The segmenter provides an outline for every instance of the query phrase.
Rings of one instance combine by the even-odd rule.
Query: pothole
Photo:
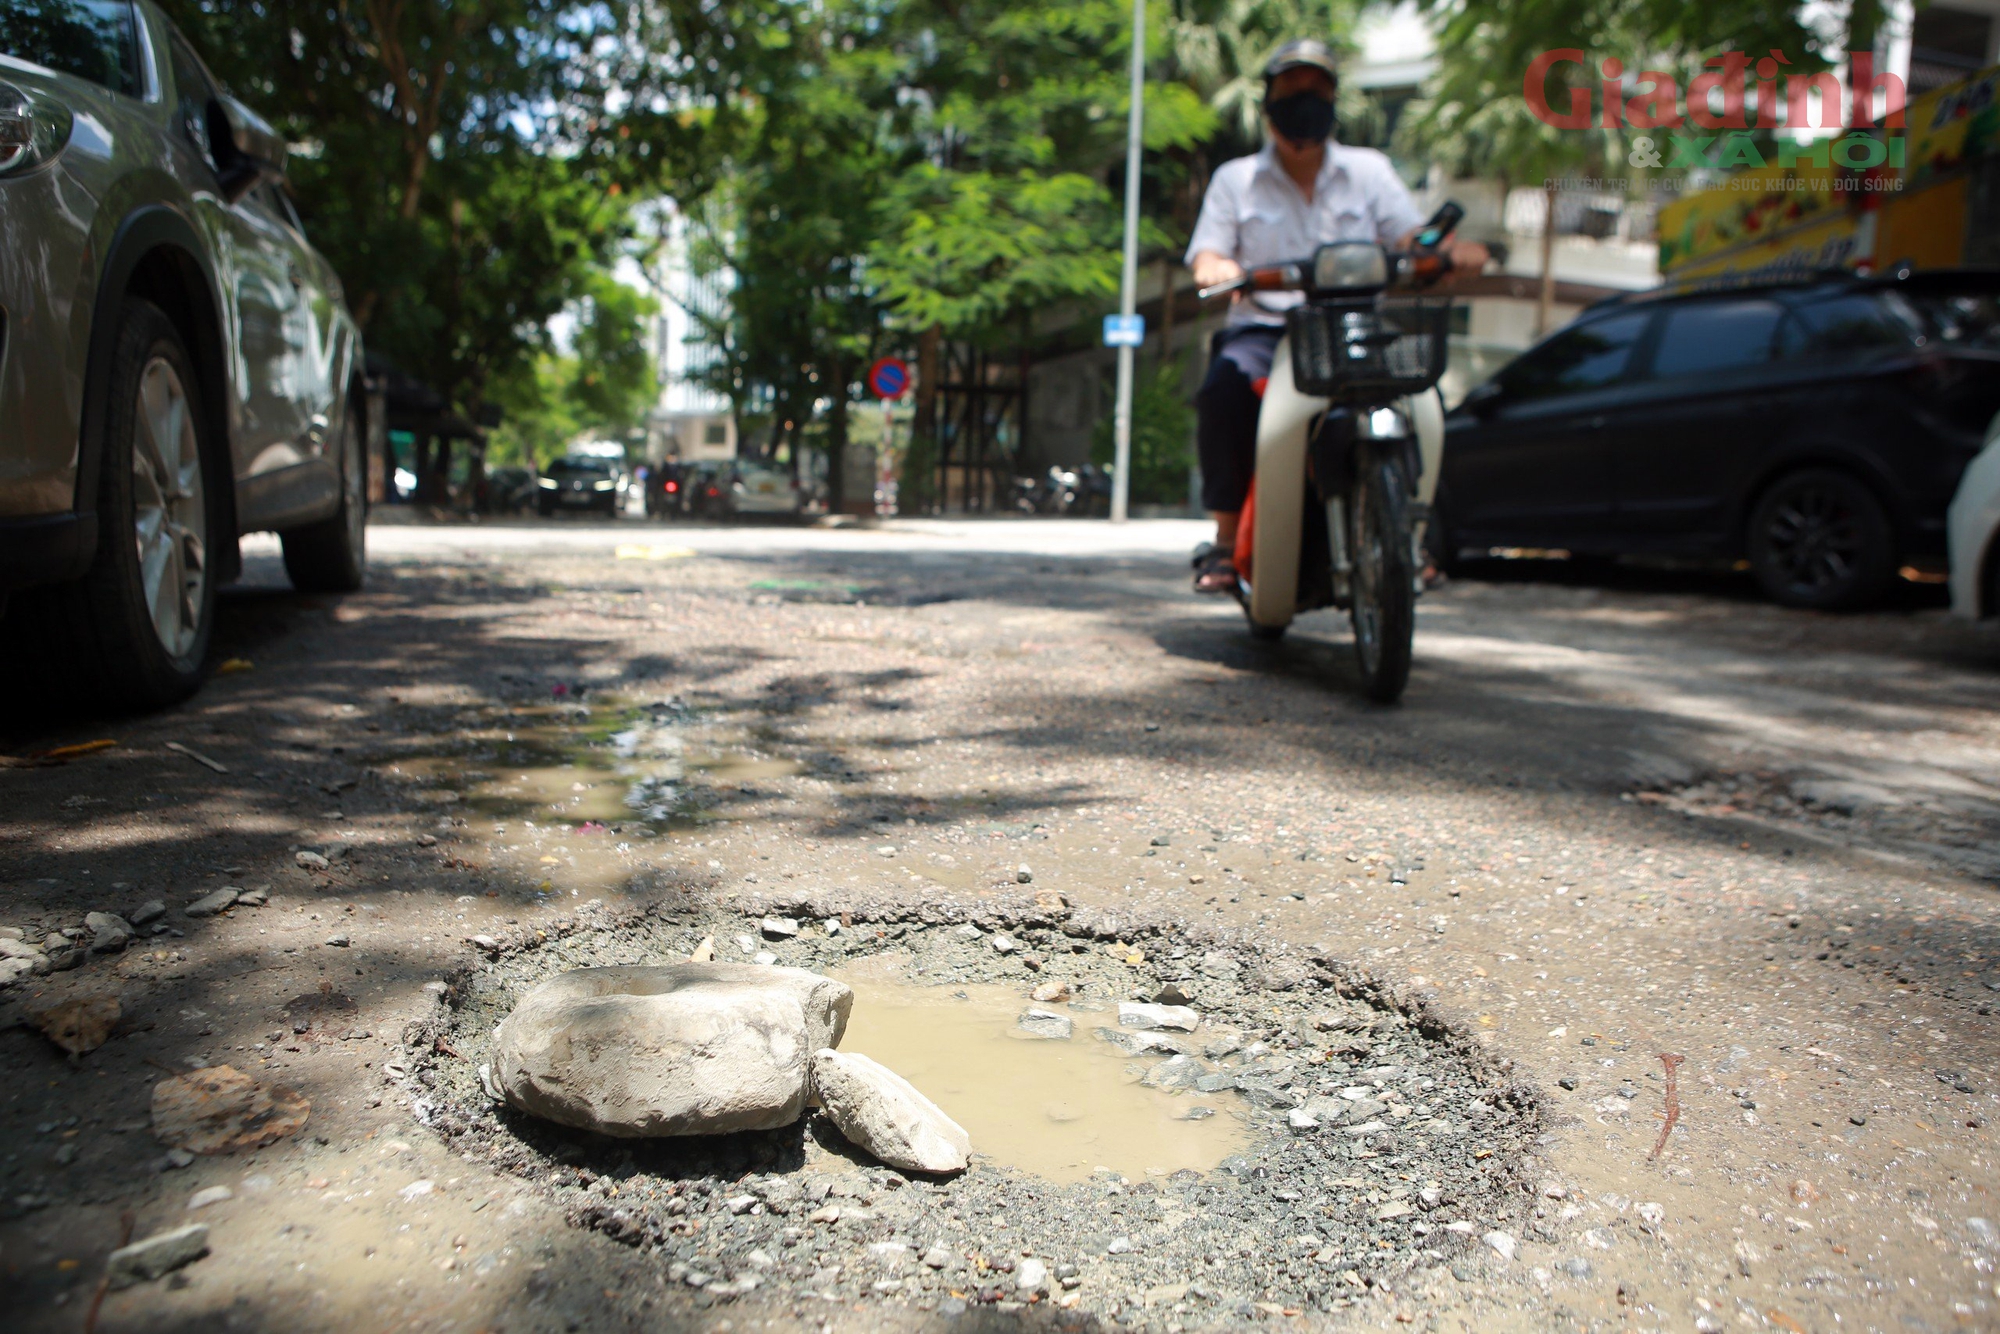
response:
[[[1147,1327],[1350,1305],[1418,1270],[1477,1268],[1495,1257],[1479,1239],[1523,1212],[1521,1162],[1537,1128],[1533,1098],[1444,1025],[1334,961],[1174,922],[1126,922],[1048,905],[834,906],[796,901],[746,903],[751,915],[665,907],[619,924],[596,908],[570,934],[501,944],[492,960],[457,980],[438,1019],[406,1036],[419,1049],[420,1113],[460,1151],[522,1177],[561,1202],[572,1222],[649,1252],[700,1307],[741,1298],[891,1302],[951,1314],[975,1304],[1046,1305]],[[497,1025],[530,988],[568,968],[680,960],[712,934],[719,958],[762,959],[840,977],[858,992],[843,1050],[871,1055],[910,1079],[971,1131],[974,1155],[968,1171],[944,1180],[907,1176],[875,1164],[815,1113],[782,1130],[685,1139],[610,1140],[527,1117],[488,1100],[477,1079]],[[1201,1016],[1192,1034],[1120,1027],[1118,1003],[1154,999],[1172,985]],[[1073,1020],[1069,1040],[1014,1037],[1034,988],[1066,983],[1072,999],[1039,1005]],[[771,911],[794,915],[799,935],[767,939],[758,922]]]

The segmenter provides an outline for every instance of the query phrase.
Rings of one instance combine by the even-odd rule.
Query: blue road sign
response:
[[[868,374],[868,383],[872,391],[877,397],[887,400],[900,398],[908,389],[911,377],[907,365],[896,358],[883,358],[874,363]]]
[[[1135,314],[1130,316],[1116,315],[1105,315],[1103,323],[1103,342],[1105,346],[1114,347],[1127,346],[1138,347],[1143,345],[1145,337],[1145,322],[1143,316]]]

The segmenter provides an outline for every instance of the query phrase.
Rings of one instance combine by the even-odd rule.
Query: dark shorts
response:
[[[1234,513],[1242,508],[1254,469],[1257,420],[1260,401],[1253,384],[1269,375],[1277,343],[1285,330],[1280,326],[1241,325],[1223,330],[1212,340],[1212,360],[1196,399],[1198,419],[1197,446],[1202,472],[1202,504],[1208,511]]]

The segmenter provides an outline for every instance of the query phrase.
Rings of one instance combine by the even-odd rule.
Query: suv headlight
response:
[[[558,489],[560,484],[556,479],[549,477],[543,476],[537,478],[537,485],[542,488],[547,489]]]
[[[48,97],[35,98],[12,84],[0,83],[0,175],[26,172],[53,160],[69,142],[74,123],[72,112]]]
[[[600,492],[612,490],[618,485],[614,480],[602,480],[593,483],[593,489]]]

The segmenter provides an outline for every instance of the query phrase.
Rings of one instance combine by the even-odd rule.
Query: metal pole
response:
[[[1121,289],[1121,314],[1129,320],[1135,313],[1138,248],[1140,172],[1142,144],[1145,0],[1133,0],[1132,42],[1125,209],[1125,227]],[[1136,349],[1128,344],[1118,347],[1116,399],[1114,423],[1114,467],[1111,520],[1122,524],[1128,517],[1134,363]]]

